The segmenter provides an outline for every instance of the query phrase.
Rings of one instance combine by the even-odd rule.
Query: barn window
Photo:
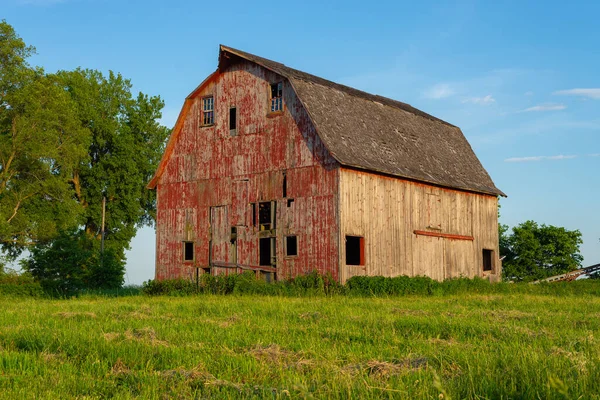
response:
[[[283,198],[286,198],[287,196],[287,177],[286,172],[283,172],[282,192]]]
[[[298,255],[297,248],[297,236],[286,236],[286,256],[296,256]]]
[[[259,230],[271,230],[276,228],[275,222],[276,220],[276,202],[260,202],[259,205],[258,216]]]
[[[194,242],[185,241],[184,243],[183,241],[183,257],[184,261],[194,261]]]
[[[230,243],[232,244],[236,244],[237,236],[237,227],[233,226],[234,227],[231,227],[230,239]]]
[[[270,266],[275,265],[276,243],[276,238],[272,237],[265,238],[259,238],[259,266]]]
[[[482,250],[483,266],[483,271],[492,271],[493,269],[493,250],[485,249]]]
[[[202,99],[202,124],[206,126],[214,124],[214,99],[211,95],[210,97],[206,97]]]
[[[364,238],[357,236],[346,236],[346,265],[365,265],[364,242]]]
[[[271,84],[271,106],[270,111],[274,112],[283,111],[282,94],[283,82],[280,82]]]
[[[229,125],[230,135],[232,136],[236,136],[237,132],[237,114],[236,107],[231,107],[229,111]]]

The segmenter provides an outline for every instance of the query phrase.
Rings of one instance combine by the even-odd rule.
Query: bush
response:
[[[413,277],[403,276],[392,277],[372,276],[356,276],[349,279],[345,285],[341,285],[329,275],[324,275],[314,272],[287,280],[268,283],[256,277],[254,272],[247,271],[241,274],[223,275],[214,276],[208,274],[200,275],[198,282],[184,279],[156,281],[152,280],[144,283],[140,292],[146,295],[160,295],[181,296],[193,294],[244,295],[306,296],[348,295],[359,296],[440,296],[462,294],[478,294],[515,293],[545,295],[576,295],[582,290],[591,295],[600,295],[600,283],[596,280],[585,280],[574,282],[563,282],[534,284],[524,283],[491,283],[487,280],[478,277],[472,278],[453,278],[440,282],[424,276]]]
[[[40,243],[30,249],[31,253],[28,259],[22,261],[22,267],[31,274],[47,293],[53,296],[71,296],[77,294],[86,289],[113,289],[120,288],[122,284],[125,270],[124,264],[111,249],[106,249],[104,254],[100,254],[93,241],[83,232],[78,231],[74,232],[63,232],[50,242]]]
[[[0,295],[13,296],[21,296],[40,297],[44,296],[44,292],[40,284],[34,280],[32,276],[26,273],[22,274],[19,274],[13,271],[6,272],[1,270],[0,275]]]
[[[160,295],[181,296],[197,293],[197,284],[191,281],[182,279],[175,279],[173,280],[163,280],[159,281],[155,280],[150,280],[142,283],[141,293],[152,296]]]

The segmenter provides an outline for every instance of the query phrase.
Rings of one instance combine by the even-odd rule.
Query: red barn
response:
[[[342,282],[355,275],[426,275],[435,279],[482,276],[497,280],[501,267],[498,257],[497,196],[502,195],[478,160],[459,128],[400,102],[347,87],[232,48],[220,46],[218,69],[187,97],[150,188],[157,191],[156,279],[193,278],[200,273],[218,274],[252,270],[268,279],[284,279],[316,270],[331,275]]]

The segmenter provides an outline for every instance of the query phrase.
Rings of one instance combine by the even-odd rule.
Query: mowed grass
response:
[[[469,398],[507,399],[512,398],[600,398],[600,297],[584,293],[570,296],[523,294],[462,295],[422,297],[412,296],[394,298],[227,296],[153,297],[137,296],[114,298],[91,297],[68,300],[39,300],[3,297],[0,315],[0,397],[5,398],[247,398],[408,398],[412,399]]]

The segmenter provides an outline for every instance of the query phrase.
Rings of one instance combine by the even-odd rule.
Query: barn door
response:
[[[231,236],[229,219],[227,206],[210,207],[210,223],[211,235],[210,248],[211,262],[220,263],[226,263],[231,262],[230,257],[230,244]]]

